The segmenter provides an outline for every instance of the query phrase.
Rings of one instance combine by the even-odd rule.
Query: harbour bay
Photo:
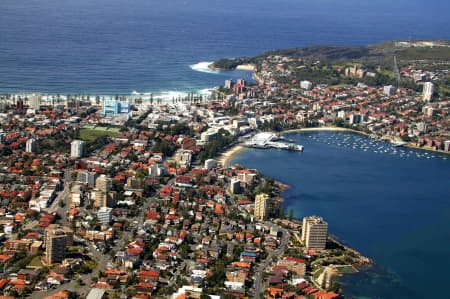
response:
[[[291,186],[283,193],[285,209],[293,208],[295,218],[313,215],[323,216],[329,223],[331,233],[343,242],[376,260],[377,264],[370,268],[363,268],[359,274],[344,276],[341,280],[346,295],[356,298],[422,298],[433,295],[438,296],[447,289],[445,268],[450,265],[450,260],[446,254],[450,247],[448,239],[450,223],[447,216],[450,211],[450,201],[447,188],[449,165],[447,156],[416,150],[393,147],[387,143],[374,141],[358,134],[347,132],[302,132],[285,135],[306,147],[303,153],[271,149],[246,149],[230,159],[229,164],[239,163],[248,168],[256,168],[263,173]]]

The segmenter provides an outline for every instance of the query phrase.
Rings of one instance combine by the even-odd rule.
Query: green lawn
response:
[[[119,134],[119,128],[111,128],[99,127],[95,127],[95,129],[85,128],[80,129],[80,139],[83,140],[88,141],[92,141],[99,137],[106,136],[112,137],[114,138],[118,136]]]
[[[40,256],[37,256],[33,258],[31,262],[30,262],[28,266],[30,267],[37,268],[42,268],[43,266],[42,262],[41,264]]]
[[[394,73],[392,71],[386,70],[380,70],[382,71],[378,71],[378,73],[385,75],[391,78],[394,78]]]
[[[345,83],[341,83],[339,84],[334,85],[327,87],[330,88],[341,88],[347,86],[351,86],[351,84]]]

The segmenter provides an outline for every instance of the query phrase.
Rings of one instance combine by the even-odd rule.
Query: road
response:
[[[49,208],[43,209],[50,213],[56,210],[58,210],[59,205],[58,205],[60,201],[64,202],[66,207],[67,207],[70,194],[70,184],[72,181],[71,177],[72,169],[70,168],[66,170],[65,169],[65,173],[63,181],[64,185],[64,188],[62,192],[60,192],[52,203]]]
[[[274,258],[278,259],[284,252],[289,242],[289,230],[282,228],[280,229],[282,233],[282,237],[280,246],[277,250],[269,252],[269,253],[265,261],[261,263],[255,272],[255,276],[253,288],[253,294],[252,298],[256,299],[260,299],[260,294],[263,290],[263,281],[262,277],[265,270],[272,262]]]
[[[182,270],[186,267],[186,262],[184,259],[183,262],[178,266],[176,271],[173,276],[172,276],[170,281],[169,286],[173,285],[175,282],[176,284],[177,278],[180,274]]]

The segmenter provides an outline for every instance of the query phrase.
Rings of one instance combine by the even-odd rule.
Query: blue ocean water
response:
[[[373,141],[365,136],[346,132],[304,132],[286,135],[305,147],[304,153],[279,150],[246,149],[231,160],[230,164],[238,163],[248,168],[256,168],[263,173],[292,186],[283,193],[285,209],[293,208],[295,218],[320,214],[329,224],[329,231],[339,239],[367,256],[376,260],[376,266],[361,269],[359,274],[346,275],[341,280],[346,295],[355,298],[444,298],[449,289],[447,270],[450,266],[450,198],[449,193],[450,165],[449,156],[403,148],[396,148],[387,143]]]
[[[248,72],[227,72],[214,74],[193,70],[192,66],[202,62],[209,62],[219,58],[257,55],[266,50],[298,46],[331,44],[342,45],[365,45],[396,38],[450,38],[448,13],[450,6],[449,1],[397,0],[344,0],[340,1],[328,0],[248,0],[244,1],[230,0],[68,0],[0,0],[0,93],[29,91],[58,94],[129,94],[134,91],[141,92],[196,91],[221,85],[225,79],[251,76]]]

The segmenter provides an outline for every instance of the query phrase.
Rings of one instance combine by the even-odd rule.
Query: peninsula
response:
[[[227,95],[234,95],[241,98],[254,98],[275,101],[278,105],[269,109],[276,118],[270,118],[268,127],[276,131],[315,127],[339,127],[365,133],[374,138],[388,141],[394,144],[446,153],[450,151],[449,118],[448,109],[450,92],[448,85],[450,78],[448,70],[450,65],[450,40],[395,40],[365,47],[319,46],[269,51],[252,58],[221,59],[213,63],[212,67],[227,70],[250,65],[259,84],[244,84],[227,81],[220,91]]]

